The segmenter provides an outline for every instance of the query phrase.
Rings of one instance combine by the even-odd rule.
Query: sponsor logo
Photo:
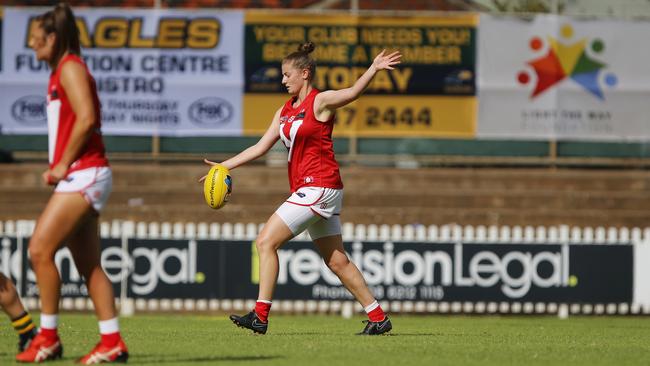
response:
[[[219,19],[208,17],[161,17],[155,20],[138,16],[105,16],[93,22],[84,15],[77,15],[76,21],[79,32],[80,43],[83,48],[99,48],[110,49],[123,48],[146,49],[213,49],[219,45],[222,33],[222,25]],[[24,45],[27,49],[30,31],[37,21],[37,17],[32,17],[27,25]],[[158,24],[149,24],[153,21]]]
[[[12,115],[15,120],[23,124],[32,125],[40,125],[45,123],[47,118],[46,109],[46,98],[41,96],[35,96],[31,95],[22,97],[14,102],[12,105],[11,110]]]
[[[440,285],[444,287],[471,287],[488,288],[497,287],[508,298],[519,299],[527,295],[532,288],[538,289],[577,286],[577,278],[570,275],[568,245],[560,245],[558,250],[532,251],[511,250],[501,255],[489,250],[476,251],[468,258],[461,243],[454,244],[450,251],[442,250],[420,252],[412,250],[394,251],[394,245],[389,242],[384,244],[383,251],[375,250],[364,251],[362,243],[355,243],[350,257],[363,273],[369,286],[422,286]],[[278,285],[293,283],[305,286],[310,286],[322,281],[330,285],[340,285],[339,279],[329,271],[316,251],[309,249],[299,250],[278,250],[279,264]]]
[[[253,319],[252,324],[253,327],[255,328],[262,329],[266,327],[266,324],[263,323],[257,319]]]
[[[128,263],[128,274],[131,280],[130,287],[135,295],[147,295],[155,291],[159,283],[170,285],[201,283],[202,273],[197,271],[197,242],[191,239],[185,248],[179,247],[173,247],[164,249],[143,247],[135,247],[131,253],[125,253],[120,247],[114,246],[106,248],[101,253],[101,264],[110,280],[117,284],[124,274],[123,262]],[[171,263],[176,263],[172,268]]]
[[[228,194],[232,193],[232,180],[231,176],[227,175],[225,179],[225,182],[227,186],[227,192]]]
[[[535,77],[535,85],[530,98],[534,99],[544,92],[558,85],[564,80],[569,79],[581,86],[584,90],[601,100],[605,100],[602,88],[603,84],[611,88],[617,84],[618,80],[615,74],[608,72],[602,72],[608,67],[605,62],[596,58],[605,52],[605,43],[599,39],[589,40],[585,38],[575,39],[573,26],[566,24],[561,29],[561,40],[549,35],[545,42],[542,37],[533,37],[529,42],[529,48],[539,56],[526,63],[531,67]],[[522,86],[533,82],[530,71],[526,70],[517,73],[517,80]]]
[[[388,318],[385,318],[383,322],[379,323],[377,327],[378,330],[382,330],[385,326],[389,324]]]
[[[265,66],[253,72],[250,76],[248,87],[249,91],[268,92],[278,92],[282,90],[281,77],[282,79],[281,70],[275,66]]]
[[[463,69],[458,69],[452,71],[444,77],[444,91],[447,93],[474,93],[474,74],[473,70]]]
[[[211,178],[209,194],[210,200],[210,205],[212,208],[215,204],[214,190],[215,190],[217,174],[215,174],[217,173],[213,174]]]
[[[223,99],[215,97],[205,97],[196,101],[189,107],[188,114],[191,121],[196,124],[206,126],[211,126],[228,123],[232,119],[234,112],[233,106],[227,101]]]
[[[300,192],[296,192],[296,196],[297,195],[302,198],[303,198],[307,195],[304,193]]]
[[[205,274],[197,271],[197,242],[190,239],[185,247],[181,246],[162,249],[155,247],[137,247],[127,254],[119,246],[110,246],[102,250],[101,257],[101,264],[107,276],[112,283],[120,283],[124,275],[129,277],[129,288],[136,295],[148,295],[154,292],[160,284],[171,285],[202,283],[205,281]],[[62,295],[67,296],[87,295],[87,289],[82,278],[75,265],[71,254],[68,248],[63,248],[56,253],[54,261],[60,273],[65,273]],[[10,240],[4,238],[1,243],[0,258],[0,271],[7,274],[11,274],[14,278],[19,278],[21,274],[21,257],[19,251],[12,251]],[[36,279],[34,272],[28,268],[27,273],[28,282],[26,296],[34,296],[38,294],[38,289],[35,283]]]

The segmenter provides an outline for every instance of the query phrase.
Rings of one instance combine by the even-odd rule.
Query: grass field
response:
[[[362,329],[361,317],[346,319],[335,316],[272,316],[269,331],[266,335],[260,336],[236,327],[225,316],[177,315],[139,315],[121,320],[121,326],[130,351],[129,364],[154,365],[338,365],[633,365],[650,365],[650,318],[636,317],[573,317],[563,320],[552,317],[393,316],[394,329],[390,336],[362,337],[353,335]],[[90,314],[63,314],[60,323],[60,333],[64,346],[64,359],[50,364],[72,364],[75,359],[91,349],[98,340],[96,323]],[[16,338],[7,320],[0,329],[0,365],[14,364]]]

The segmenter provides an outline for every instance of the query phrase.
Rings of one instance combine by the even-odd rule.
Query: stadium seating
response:
[[[606,170],[507,168],[400,169],[347,167],[341,172],[346,186],[342,221],[366,224],[404,224],[519,225],[545,225],[645,227],[650,220],[647,208],[650,204],[650,172],[639,170]],[[150,164],[114,163],[114,191],[102,218],[106,220],[119,219],[140,221],[197,222],[263,222],[288,195],[286,169],[282,167],[246,166],[233,171],[234,193],[229,204],[220,210],[210,210],[203,201],[202,188],[197,181],[207,170],[201,162],[181,164]],[[52,191],[39,183],[44,164],[9,164],[1,166],[3,173],[0,177],[0,220],[36,219]]]

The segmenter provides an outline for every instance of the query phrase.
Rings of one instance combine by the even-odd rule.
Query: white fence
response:
[[[497,226],[475,226],[445,225],[441,226],[407,225],[357,225],[347,222],[343,226],[343,238],[348,241],[433,242],[492,243],[626,245],[634,245],[642,249],[644,256],[635,261],[635,278],[645,278],[649,282],[650,263],[646,260],[650,251],[650,228],[621,228],[609,227],[583,228],[564,226],[543,227]],[[383,308],[390,312],[458,314],[462,313],[483,314],[556,314],[562,318],[570,314],[623,315],[650,314],[650,300],[630,303],[585,304],[577,303],[511,302],[382,301]],[[253,240],[261,228],[261,224],[227,223],[150,223],[115,220],[101,223],[101,234],[102,238]],[[123,293],[117,303],[123,315],[131,314],[136,311],[244,311],[254,307],[254,299],[130,299]],[[363,310],[360,305],[351,301],[311,300],[276,300],[273,311],[289,313],[339,313],[346,317]],[[29,237],[33,231],[36,222],[30,220],[0,222],[0,236]],[[61,305],[63,309],[88,310],[93,308],[92,302],[85,298],[64,298]],[[37,298],[25,298],[28,308],[39,308]],[[650,297],[650,283],[641,287],[646,300]],[[293,240],[309,240],[308,234],[304,233]]]
[[[650,228],[584,227],[570,227],[565,225],[548,227],[540,226],[493,226],[429,225],[367,225],[344,223],[342,229],[343,241],[410,241],[433,242],[456,241],[467,243],[497,243],[609,244],[650,244]],[[124,236],[146,239],[204,239],[253,240],[263,225],[251,223],[199,223],[139,222],[115,220],[111,222],[102,222],[100,232],[101,238],[120,238]],[[31,236],[36,222],[32,220],[0,221],[0,235],[15,236]],[[305,232],[293,240],[309,240],[309,235]]]

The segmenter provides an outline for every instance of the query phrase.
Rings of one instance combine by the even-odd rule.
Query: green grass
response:
[[[263,337],[235,327],[225,316],[175,315],[141,315],[121,319],[122,331],[130,350],[129,364],[156,365],[328,365],[542,365],[650,365],[650,319],[641,317],[574,317],[564,320],[551,317],[392,316],[394,328],[391,336],[361,337],[353,335],[362,329],[361,317],[346,319],[336,316],[272,316],[269,332]],[[60,333],[64,347],[64,360],[50,363],[54,365],[70,364],[78,357],[91,349],[98,340],[96,322],[91,314],[63,314],[60,323]],[[13,364],[16,338],[7,321],[0,329],[0,365]]]

